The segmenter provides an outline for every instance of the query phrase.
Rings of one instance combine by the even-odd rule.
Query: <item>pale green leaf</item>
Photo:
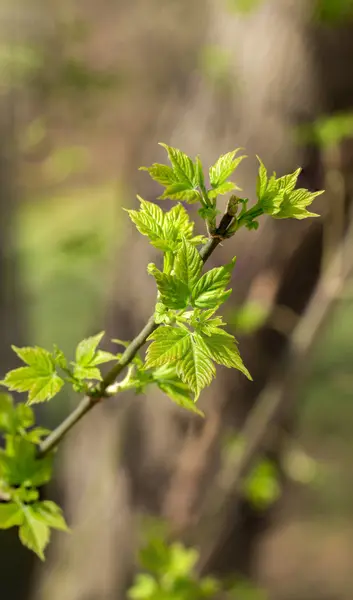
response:
[[[35,516],[37,520],[47,525],[48,527],[67,532],[70,531],[65,521],[62,510],[57,504],[52,501],[45,501],[37,502],[31,505],[32,512]]]
[[[187,337],[184,341],[184,351],[182,355],[178,357],[176,365],[177,372],[181,379],[188,385],[195,395],[195,401],[197,400],[203,388],[207,387],[211,382],[215,374],[215,369],[212,361],[202,345],[199,342],[197,335],[187,331]]]
[[[74,372],[73,374],[76,379],[80,381],[87,380],[93,380],[102,381],[102,376],[99,369],[93,366],[83,366],[75,364],[74,368]]]
[[[189,203],[194,203],[200,200],[201,196],[198,190],[190,187],[189,183],[185,181],[174,184],[166,188],[162,195],[157,198],[160,199],[165,199],[178,200],[185,201]]]
[[[212,269],[204,274],[202,276],[196,284],[192,292],[191,305],[200,308],[215,308],[222,304],[229,296],[232,290],[225,291],[226,286],[229,284],[231,277],[231,273],[234,267],[235,261],[235,257],[229,265],[224,266]]]
[[[14,350],[21,359],[30,366],[23,367],[10,371],[5,377],[3,383],[8,389],[20,392],[28,392],[28,404],[49,400],[57,394],[65,383],[57,374],[55,370],[55,363],[51,354],[47,351],[38,347],[28,348],[30,347],[21,348],[13,347]]]
[[[105,332],[103,331],[94,336],[88,338],[81,341],[78,345],[76,349],[76,363],[83,366],[90,365],[96,353],[96,350],[103,337]]]
[[[229,368],[235,368],[245,374],[248,379],[252,380],[250,373],[246,368],[241,358],[235,339],[232,335],[217,327],[213,327],[212,329],[209,329],[207,335],[198,334],[200,345],[202,345],[206,353],[217,363],[225,366]]]
[[[0,529],[6,529],[10,528],[14,526],[20,526],[23,522],[23,514],[21,509],[14,501],[9,503],[0,503]]]
[[[96,353],[90,363],[90,366],[95,366],[116,360],[116,355],[113,354],[109,352],[101,350],[97,350]]]
[[[59,349],[57,345],[54,345],[54,349],[53,356],[55,364],[59,367],[64,370],[68,369],[68,363],[66,358],[62,350]]]
[[[176,277],[186,285],[190,291],[192,290],[199,278],[203,265],[201,258],[196,248],[185,240],[184,239],[176,256],[174,267]]]
[[[150,175],[152,179],[162,185],[167,186],[177,182],[177,178],[172,168],[166,165],[155,163],[149,168],[145,167],[140,167],[139,171],[140,170],[147,171]]]
[[[195,181],[196,185],[203,189],[205,188],[205,183],[203,169],[202,163],[199,157],[200,156],[196,157],[195,170]]]
[[[181,407],[204,417],[204,413],[198,409],[192,399],[190,389],[180,378],[177,374],[175,366],[162,366],[164,367],[159,367],[152,372],[153,379],[161,390],[162,391],[177,404]]]
[[[50,528],[38,518],[30,505],[26,505],[22,504],[23,518],[24,516],[23,523],[19,529],[19,536],[22,543],[24,545],[37,554],[40,559],[44,561],[44,551],[50,539]]]
[[[171,147],[163,143],[159,144],[166,149],[167,153],[175,174],[179,182],[183,182],[188,184],[190,189],[194,187],[195,179],[195,167],[192,160],[183,152],[176,148]]]
[[[257,197],[259,201],[261,200],[267,188],[267,184],[268,180],[267,170],[265,166],[259,157],[257,155],[257,158],[260,164],[259,169],[257,180],[257,186],[256,190],[257,194]]]
[[[240,148],[226,154],[220,156],[220,157],[216,162],[209,170],[209,174],[210,182],[213,188],[221,186],[228,178],[234,171],[245,157],[246,156],[242,156],[235,158],[235,155],[239,152]]]
[[[236,186],[233,182],[226,182],[222,183],[218,186],[208,192],[208,196],[211,200],[215,198],[219,195],[223,195],[235,189],[239,190],[240,188]]]
[[[164,238],[163,233],[163,229],[165,216],[161,208],[157,204],[145,201],[138,196],[140,203],[140,211],[132,210],[127,210],[131,220],[132,220],[141,234],[147,236],[153,245],[154,245]]]
[[[161,326],[149,336],[148,341],[152,341],[147,350],[145,367],[148,368],[165,365],[165,364],[172,363],[182,358],[188,347],[189,332],[185,329],[169,326]]]
[[[181,309],[186,307],[188,303],[189,293],[187,285],[177,277],[160,272],[152,262],[148,266],[148,272],[155,278],[159,293],[160,293],[160,299],[163,304],[169,308],[176,309]]]

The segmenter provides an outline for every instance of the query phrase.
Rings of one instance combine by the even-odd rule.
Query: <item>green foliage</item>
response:
[[[0,503],[0,529],[7,529],[14,526],[19,527],[19,536],[22,543],[37,554],[40,558],[44,560],[44,550],[49,540],[51,528],[68,531],[61,509],[53,501],[40,501],[38,489],[51,480],[53,456],[49,454],[41,459],[37,458],[37,447],[43,436],[49,433],[45,428],[34,427],[34,415],[31,408],[23,404],[14,405],[11,396],[3,394],[0,397],[0,427],[5,437],[5,447],[0,449],[0,498],[7,501]]]
[[[266,600],[267,595],[249,582],[240,579],[229,583],[221,581],[213,577],[198,577],[195,572],[195,567],[199,557],[198,551],[193,548],[188,548],[177,542],[168,545],[162,537],[150,536],[148,543],[140,552],[139,559],[141,566],[146,572],[137,574],[134,582],[128,593],[128,597],[132,600],[199,600],[218,597],[218,593],[225,600],[238,598],[242,600]]]
[[[245,480],[243,489],[246,496],[256,508],[261,509],[265,509],[279,498],[281,491],[281,487],[279,483],[278,472],[273,462],[269,460],[262,460],[252,471]]]
[[[323,193],[323,191],[311,192],[305,189],[295,189],[298,177],[302,169],[297,169],[294,173],[276,179],[275,172],[269,179],[265,166],[259,158],[260,165],[257,186],[257,191],[258,203],[263,212],[269,214],[273,217],[278,219],[283,218],[288,218],[303,219],[309,217],[318,217],[317,213],[312,213],[307,210],[315,198]]]
[[[178,542],[168,546],[162,538],[152,538],[147,545],[140,551],[140,560],[142,567],[151,573],[138,574],[133,585],[128,592],[128,597],[132,600],[200,600],[213,597],[221,589],[218,581],[210,577],[197,579],[194,570],[198,557],[198,552],[192,548],[187,548]]]
[[[96,350],[104,335],[104,331],[94,336],[83,340],[77,345],[75,362],[71,362],[72,370],[63,352],[55,345],[52,353],[42,348],[37,347],[13,348],[17,355],[27,366],[18,368],[8,372],[1,383],[11,391],[28,392],[28,405],[51,400],[61,389],[66,381],[72,384],[75,390],[84,392],[88,390],[89,383],[94,380],[102,381],[102,377],[98,365],[117,359],[115,355],[102,350]]]
[[[339,24],[348,19],[353,19],[353,0],[315,0],[315,15],[317,19],[323,23],[330,25],[335,25]]]
[[[353,113],[349,111],[344,111],[331,116],[327,116],[319,118],[313,123],[308,125],[304,125],[298,128],[296,137],[301,144],[313,143],[321,147],[327,148],[337,146],[342,140],[353,138]]]
[[[19,357],[27,366],[18,368],[7,373],[3,383],[10,390],[21,392],[28,392],[28,404],[32,404],[49,400],[55,396],[60,390],[64,384],[63,379],[57,374],[55,361],[52,354],[46,350],[38,347],[30,348],[18,348],[13,345],[13,349]]]
[[[103,337],[105,332],[101,332],[101,333],[81,341],[76,348],[76,355],[74,364],[74,369],[73,374],[74,378],[80,381],[85,380],[102,380],[102,376],[97,366],[111,361],[116,360],[116,356],[108,352],[101,350],[96,350]]]
[[[218,223],[217,197],[238,188],[229,179],[245,156],[236,156],[238,149],[222,155],[208,171],[210,188],[208,188],[200,157],[193,160],[180,150],[164,144],[171,166],[158,164],[146,169],[153,179],[166,188],[161,197],[190,203],[199,202],[199,214],[205,221],[208,238],[194,234],[194,225],[180,202],[167,212],[157,205],[140,199],[140,211],[128,210],[129,216],[138,229],[162,255],[163,270],[151,263],[147,271],[156,279],[157,295],[154,317],[131,343],[118,340],[112,340],[125,348],[124,353],[113,354],[99,348],[104,331],[78,342],[74,361],[69,361],[64,352],[55,344],[52,352],[39,347],[12,348],[25,365],[8,372],[1,383],[10,390],[29,393],[27,403],[14,406],[11,396],[0,394],[0,428],[3,432],[5,443],[0,452],[0,528],[18,527],[20,540],[43,560],[51,529],[68,530],[60,509],[53,502],[40,500],[39,489],[52,478],[53,450],[66,432],[87,412],[87,397],[83,402],[82,414],[79,409],[51,434],[44,428],[35,427],[32,409],[28,405],[50,400],[68,383],[75,391],[87,395],[91,407],[104,397],[131,390],[141,395],[151,385],[155,385],[180,407],[203,416],[195,404],[204,388],[209,386],[216,373],[216,364],[237,370],[252,379],[241,358],[235,338],[225,329],[226,323],[216,313],[231,294],[229,287],[235,263],[235,257],[227,264],[204,271],[204,263],[217,244],[233,236],[240,228],[255,229],[259,226],[257,218],[266,213],[276,218],[303,218],[315,215],[306,209],[320,193],[295,188],[300,170],[277,179],[275,173],[270,179],[261,160],[257,188],[258,202],[248,210],[248,199],[230,196],[224,218]],[[213,579],[198,580],[192,573],[198,554],[176,543],[169,547],[156,540],[142,555],[145,567],[152,571],[153,575],[140,575],[130,591],[130,598],[162,600],[195,600],[211,597],[222,587]],[[245,482],[243,492],[260,508],[273,501],[279,492],[278,478],[271,463],[262,461]],[[105,378],[101,373],[99,366],[111,361],[115,363]],[[138,353],[146,342],[150,342],[144,360]],[[118,376],[127,366],[127,374],[122,380]]]

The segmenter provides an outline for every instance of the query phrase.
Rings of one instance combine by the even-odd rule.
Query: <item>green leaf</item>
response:
[[[223,155],[219,158],[216,162],[209,170],[209,176],[210,182],[213,188],[220,187],[228,178],[234,171],[246,156],[242,156],[235,158],[235,156],[240,149],[239,147],[238,149]]]
[[[70,531],[67,525],[63,516],[62,510],[57,504],[52,501],[47,500],[40,502],[34,503],[31,507],[33,513],[38,521],[40,521],[48,526],[48,527],[67,532]]]
[[[207,387],[211,382],[215,374],[215,368],[209,356],[205,351],[204,347],[199,342],[198,336],[190,332],[187,332],[187,337],[184,343],[185,349],[183,355],[178,358],[176,366],[177,372],[181,379],[188,385],[195,395],[195,401],[197,400],[203,388]]]
[[[51,430],[43,427],[38,427],[29,431],[24,434],[24,438],[30,442],[34,444],[39,444],[42,440],[43,437],[45,437],[51,433]]]
[[[192,292],[191,305],[200,308],[216,308],[226,300],[231,293],[231,290],[225,291],[225,289],[231,278],[231,274],[235,264],[236,258],[235,258],[227,265],[212,269],[204,274],[197,282]]]
[[[256,191],[258,199],[261,200],[263,197],[266,190],[267,186],[268,179],[267,170],[265,166],[259,157],[257,155],[257,158],[260,164],[257,180],[257,184]]]
[[[46,483],[51,479],[53,458],[52,455],[48,455],[41,459],[37,459],[36,454],[36,446],[27,440],[22,438],[16,438],[12,440],[11,447],[7,447],[6,451],[0,450],[0,476],[12,486],[16,486],[21,485],[38,487]]]
[[[41,402],[49,400],[57,394],[65,383],[57,374],[55,370],[55,363],[53,357],[48,351],[38,347],[28,348],[18,348],[13,346],[13,349],[20,358],[29,366],[23,367],[10,371],[4,379],[3,384],[11,390],[21,392],[28,392],[28,404]]]
[[[102,376],[100,371],[97,367],[97,365],[112,361],[117,359],[117,357],[109,352],[101,350],[97,350],[97,347],[104,335],[104,331],[98,334],[82,341],[78,345],[76,351],[76,361],[74,364],[74,372],[73,374],[76,379],[80,381],[86,380],[95,380],[102,381]]]
[[[6,529],[10,528],[14,526],[20,526],[23,522],[23,514],[21,509],[14,501],[9,503],[0,503],[0,529]]]
[[[184,153],[177,149],[162,143],[161,144],[166,150],[172,166],[172,172],[163,170],[163,183],[160,181],[166,188],[160,199],[164,199],[169,198],[173,200],[183,200],[191,203],[197,201],[201,198],[200,194],[197,188],[200,175],[199,167],[195,168],[193,161]]]
[[[140,201],[140,211],[132,210],[127,210],[131,220],[132,220],[141,234],[147,236],[153,245],[158,247],[158,243],[164,238],[163,229],[165,216],[161,208],[157,204],[145,201],[139,196],[137,196]]]
[[[232,182],[224,182],[218,186],[208,192],[208,197],[212,199],[216,198],[219,195],[223,195],[235,189],[239,190],[240,188],[237,186]]]
[[[148,266],[148,273],[154,276],[160,295],[160,299],[163,304],[169,308],[176,309],[181,309],[187,307],[189,296],[189,291],[187,285],[177,277],[160,272],[152,262]]]
[[[184,383],[183,383],[178,375],[174,366],[164,366],[153,370],[152,375],[154,381],[163,392],[177,404],[181,407],[204,417],[204,413],[197,408],[191,397],[191,393],[189,387]]]
[[[76,349],[76,363],[83,366],[86,365],[90,365],[95,356],[97,347],[101,341],[103,337],[105,332],[103,331],[94,336],[88,338],[81,341],[78,345]]]
[[[37,554],[40,559],[44,561],[44,551],[50,539],[50,528],[38,518],[32,506],[22,504],[23,518],[23,523],[20,527],[19,532],[19,536],[22,543],[24,545]]]
[[[188,347],[189,332],[185,329],[169,326],[161,326],[149,336],[148,341],[152,341],[152,344],[147,348],[145,367],[148,368],[159,366],[174,362],[182,358]]]
[[[68,370],[68,363],[63,351],[60,350],[57,345],[54,345],[54,351],[53,356],[55,364],[59,367],[64,370]]]
[[[194,203],[200,200],[201,197],[199,191],[190,187],[189,183],[183,181],[174,184],[166,188],[162,195],[157,198],[162,200],[165,199],[178,200],[185,201],[189,203]]]
[[[91,380],[102,381],[103,379],[99,369],[96,367],[87,366],[83,366],[75,364],[74,368],[74,372],[73,374],[75,378],[80,381],[87,380]]]
[[[151,575],[147,574],[138,573],[135,578],[133,586],[128,590],[128,598],[131,600],[151,600],[156,597],[160,588],[157,582]]]
[[[265,509],[276,501],[280,495],[281,491],[278,476],[278,472],[274,463],[268,460],[262,460],[252,471],[245,480],[244,485],[244,492],[247,498],[259,509]]]
[[[189,187],[192,188],[195,182],[195,167],[192,160],[184,153],[176,148],[171,147],[163,143],[160,143],[161,146],[165,148],[168,154],[169,159],[172,165],[173,169],[178,181],[181,182],[188,183]]]
[[[149,168],[145,167],[140,167],[139,171],[140,170],[147,171],[150,175],[153,180],[159,183],[164,186],[168,186],[172,184],[177,182],[178,180],[172,168],[166,165],[155,163]]]
[[[201,258],[196,248],[185,240],[183,240],[181,247],[176,256],[174,267],[176,277],[185,284],[190,291],[192,290],[199,278],[203,265]]]
[[[314,192],[312,193],[305,189],[298,189],[290,193],[285,193],[279,209],[272,217],[279,219],[286,218],[291,218],[302,219],[310,217],[319,217],[320,215],[308,211],[306,207],[310,205],[317,196],[321,195],[323,191]]]
[[[295,188],[301,169],[277,179],[275,173],[268,180],[267,171],[261,160],[258,158],[260,164],[257,185],[258,204],[261,209],[275,218],[290,218],[303,219],[309,217],[315,217],[320,216],[315,213],[308,212],[307,208],[317,196],[321,195],[324,191],[311,192],[305,189],[295,189]]]
[[[169,211],[165,214],[165,219],[164,232],[169,235],[171,234],[171,229],[175,230],[176,236],[179,240],[183,238],[179,237],[182,236],[189,240],[193,236],[194,223],[190,221],[188,212],[187,211],[182,204],[178,203]]]
[[[196,185],[203,189],[205,188],[205,181],[204,176],[202,163],[199,157],[199,156],[196,157],[195,174],[195,181]]]
[[[231,335],[218,327],[214,327],[209,329],[207,335],[200,333],[200,343],[204,348],[205,352],[217,363],[225,366],[229,368],[235,368],[242,372],[248,379],[253,380],[249,372],[244,365],[237,347],[235,338]]]
[[[156,303],[155,312],[155,322],[158,324],[170,324],[172,316],[172,315],[169,314],[169,310],[163,303],[159,302]]]

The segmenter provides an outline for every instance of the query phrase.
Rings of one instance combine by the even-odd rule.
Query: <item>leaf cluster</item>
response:
[[[41,459],[37,459],[37,446],[43,437],[49,433],[46,429],[39,427],[34,427],[34,417],[32,409],[28,406],[21,404],[14,406],[12,399],[9,395],[0,394],[0,429],[4,435],[5,445],[0,451],[0,529],[7,529],[14,526],[19,527],[19,536],[22,543],[44,560],[44,550],[49,541],[51,529],[69,531],[61,510],[54,502],[40,499],[39,489],[51,479],[53,458],[52,453]]]

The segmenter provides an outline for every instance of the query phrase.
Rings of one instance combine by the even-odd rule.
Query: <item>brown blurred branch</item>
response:
[[[346,282],[353,272],[353,219],[351,219],[348,229],[343,241],[338,247],[327,269],[320,278],[315,291],[304,314],[290,336],[288,348],[283,357],[272,380],[259,395],[257,400],[245,423],[241,436],[243,443],[240,455],[233,471],[233,476],[228,489],[227,499],[221,511],[221,534],[208,551],[201,564],[201,570],[206,571],[213,557],[224,544],[227,533],[226,525],[230,514],[234,517],[241,495],[241,486],[244,478],[249,472],[262,450],[271,427],[280,410],[285,405],[289,389],[293,393],[302,382],[307,366],[308,356],[324,326],[336,303],[342,296],[342,292]]]

